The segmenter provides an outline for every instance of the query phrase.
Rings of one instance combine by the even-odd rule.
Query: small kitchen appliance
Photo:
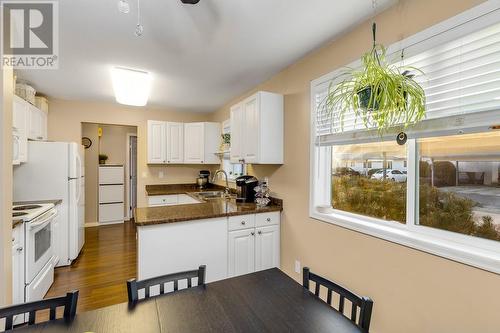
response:
[[[208,170],[200,170],[199,175],[199,176],[196,181],[200,189],[204,189],[204,188],[208,187],[209,183],[210,171]]]
[[[236,201],[243,203],[253,203],[255,199],[255,193],[254,189],[259,184],[257,178],[247,175],[236,178],[236,183],[238,191],[237,197]]]

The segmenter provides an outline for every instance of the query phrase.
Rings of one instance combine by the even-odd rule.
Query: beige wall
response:
[[[49,103],[48,136],[50,140],[59,141],[68,141],[81,142],[82,132],[81,123],[94,123],[133,126],[137,127],[138,144],[137,171],[137,196],[138,206],[146,206],[146,200],[145,185],[150,184],[173,183],[194,183],[200,169],[207,166],[193,165],[157,166],[147,165],[147,120],[160,120],[185,122],[206,121],[209,115],[202,113],[196,113],[178,112],[174,110],[150,108],[136,108],[123,106],[115,103],[108,103],[86,102],[51,99]],[[164,172],[164,177],[160,179],[159,172]]]
[[[498,315],[500,307],[500,276],[448,260],[329,224],[308,218],[309,174],[309,153],[310,81],[356,59],[370,47],[370,22],[367,22],[323,48],[307,56],[246,94],[235,99],[216,112],[212,120],[221,121],[229,117],[229,106],[258,90],[265,90],[285,94],[285,164],[281,166],[254,166],[249,168],[249,172],[259,177],[270,176],[270,188],[284,201],[281,242],[281,268],[294,279],[300,279],[300,275],[294,272],[294,260],[299,260],[313,270],[348,286],[360,294],[371,296],[375,300],[372,331],[387,333],[416,332],[455,332],[499,332]],[[482,2],[478,0],[414,0],[405,1],[378,16],[379,40],[387,45],[426,28]]]
[[[137,135],[137,128],[133,126],[110,125],[89,123],[82,123],[82,137],[89,137],[92,141],[92,146],[85,150],[85,167],[86,171],[85,184],[85,197],[86,201],[85,210],[85,223],[93,223],[98,221],[98,154],[104,154],[108,155],[107,164],[114,164],[123,165],[127,169],[127,162],[126,160],[128,147],[127,136],[129,134]],[[99,141],[98,132],[99,126],[102,130],[102,136]],[[125,184],[124,201],[126,203],[125,197],[128,190],[127,184]],[[127,204],[124,204],[124,211],[125,217],[127,212]]]
[[[0,188],[2,189],[0,193],[0,294],[0,306],[11,303],[12,297],[12,272],[11,268],[12,262],[12,239],[12,178],[12,123],[13,83],[13,69],[5,68],[0,70],[0,106],[1,110],[0,125],[0,153],[2,162],[0,165]]]

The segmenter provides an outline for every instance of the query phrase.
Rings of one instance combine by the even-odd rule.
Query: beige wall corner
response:
[[[311,53],[268,80],[230,102],[212,115],[212,121],[222,121],[229,118],[229,107],[260,89],[285,94],[285,164],[281,166],[249,166],[248,172],[259,177],[269,176],[271,190],[284,200],[281,240],[281,269],[294,278],[300,280],[301,275],[294,272],[295,259],[319,273],[348,286],[360,294],[371,296],[375,301],[371,331],[388,333],[453,332],[457,333],[474,332],[498,332],[498,313],[500,299],[494,295],[500,294],[500,276],[412,249],[311,219],[308,212],[309,188],[310,81],[351,62],[360,57],[371,45],[371,22],[365,22],[324,47]],[[387,45],[414,34],[483,2],[479,0],[409,0],[400,2],[377,17],[379,32],[378,40]]]
[[[12,255],[12,243],[11,239],[12,235],[12,167],[12,109],[14,85],[13,78],[13,71],[9,68],[4,68],[0,70],[1,74],[0,87],[0,105],[1,109],[0,128],[0,152],[1,156],[0,175],[0,188],[2,189],[0,193],[0,278],[0,305],[10,304],[12,299],[12,271],[11,267]]]

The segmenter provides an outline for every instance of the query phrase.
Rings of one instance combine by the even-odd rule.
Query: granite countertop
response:
[[[43,200],[27,201],[23,201],[13,202],[13,205],[22,205],[41,204],[47,204],[52,203],[55,205],[61,204],[63,200],[59,199],[56,199],[52,200]],[[23,223],[23,219],[17,217],[12,219],[12,228],[14,228],[19,224]]]
[[[271,212],[282,211],[282,200],[273,198],[269,206],[263,207],[259,207],[254,203],[238,203],[233,199],[226,200],[222,198],[213,198],[205,200],[195,195],[190,195],[201,203],[166,206],[136,208],[134,211],[134,218],[137,226],[143,226],[159,224],[180,222],[193,220],[242,215]],[[198,187],[194,184],[184,184],[180,185],[146,185],[146,192],[150,195],[187,194],[200,191]],[[213,187],[205,189],[204,191],[214,191],[224,189],[224,187],[213,185]]]

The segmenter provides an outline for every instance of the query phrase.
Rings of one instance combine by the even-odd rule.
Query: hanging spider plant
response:
[[[405,128],[422,120],[425,116],[426,95],[423,89],[414,79],[415,73],[424,74],[419,69],[412,67],[389,65],[386,59],[386,50],[384,46],[375,42],[376,25],[373,24],[373,46],[371,51],[362,56],[362,69],[354,69],[348,68],[342,75],[347,78],[338,84],[331,82],[324,102],[324,107],[332,124],[338,121],[343,129],[343,122],[345,114],[354,111],[357,120],[361,118],[366,128],[377,128],[380,135],[392,127],[401,126]]]

